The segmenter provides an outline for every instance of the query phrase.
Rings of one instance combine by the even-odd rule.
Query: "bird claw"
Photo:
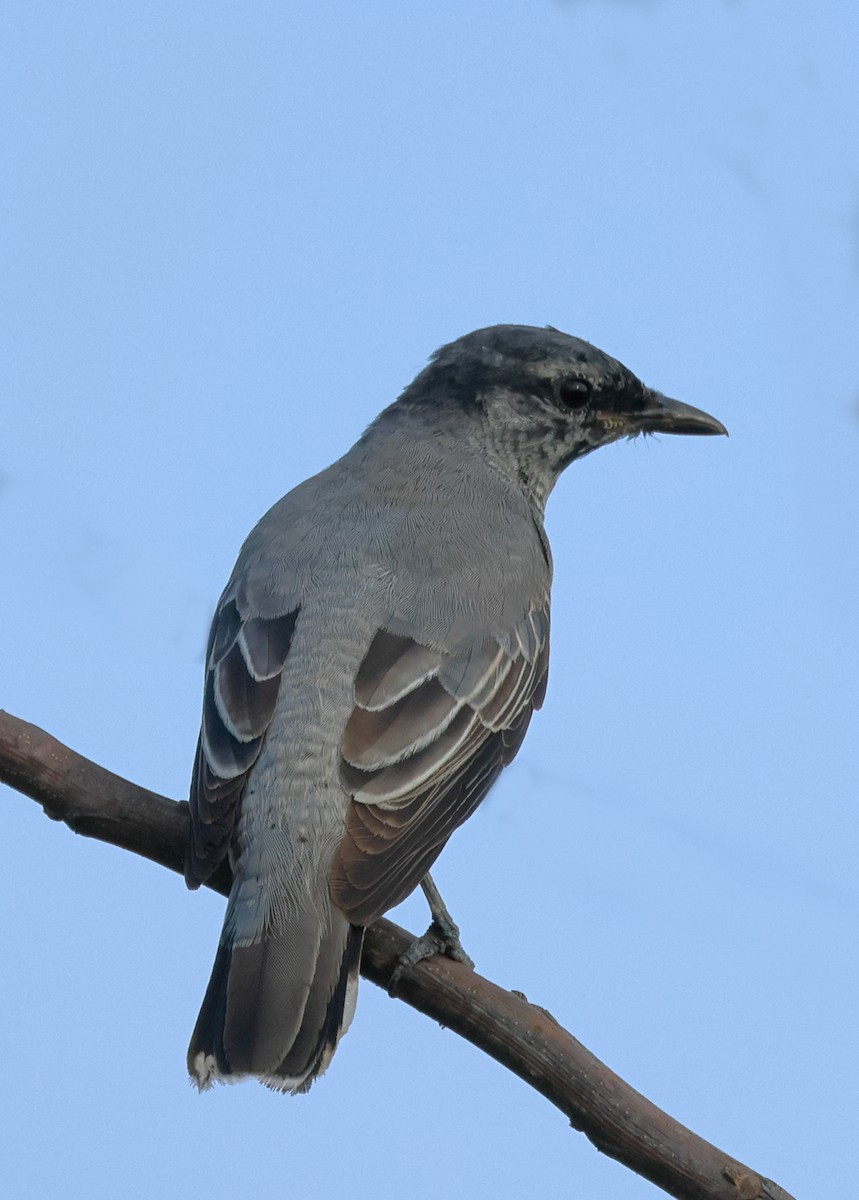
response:
[[[395,996],[404,971],[424,960],[439,955],[444,955],[474,970],[474,963],[461,944],[458,927],[452,922],[441,922],[434,918],[426,932],[422,936],[415,938],[399,959],[389,980],[388,989],[389,995]]]

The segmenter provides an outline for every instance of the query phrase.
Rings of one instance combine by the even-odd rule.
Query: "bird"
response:
[[[603,445],[642,434],[726,435],[716,418],[646,387],[626,366],[585,341],[549,327],[506,324],[479,329],[441,347],[395,401],[383,410],[345,455],[277,501],[246,539],[214,615],[206,653],[202,720],[192,775],[185,871],[187,886],[198,888],[227,858],[233,880],[215,962],[186,1058],[189,1076],[199,1089],[251,1077],[279,1092],[305,1093],[327,1067],[354,1013],[364,930],[423,883],[432,900],[430,869],[455,829],[472,814],[521,745],[533,713],[542,706],[548,677],[552,559],[543,519],[547,499],[564,468]],[[441,948],[467,960],[442,905],[428,952]]]

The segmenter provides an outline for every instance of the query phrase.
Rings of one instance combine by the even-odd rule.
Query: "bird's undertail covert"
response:
[[[188,1051],[187,1064],[192,1081],[203,1091],[215,1082],[231,1082],[253,1076],[276,1091],[295,1093],[306,1092],[327,1067],[340,1039],[351,1021],[356,1001],[363,929],[348,922],[338,911],[329,909],[324,923],[311,905],[280,929],[269,929],[261,939],[247,944],[230,944],[225,930]]]

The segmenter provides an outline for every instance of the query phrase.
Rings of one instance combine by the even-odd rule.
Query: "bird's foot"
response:
[[[445,955],[474,969],[474,963],[461,944],[458,926],[449,917],[444,921],[434,917],[426,933],[415,939],[400,957],[389,980],[388,991],[391,996],[395,996],[404,971],[424,960],[439,955]]]

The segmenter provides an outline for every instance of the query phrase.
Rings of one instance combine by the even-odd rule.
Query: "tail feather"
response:
[[[322,943],[312,985],[308,996],[300,1029],[288,1052],[276,1071],[263,1082],[277,1090],[308,1091],[313,1081],[327,1069],[339,1041],[348,1028],[355,1008],[361,951],[364,931],[360,926],[348,925],[345,948],[340,938],[329,935]],[[290,1087],[288,1081],[300,1081]]]
[[[283,930],[271,930],[257,942],[233,947],[228,983],[224,1032],[224,1047],[233,1074],[265,1075],[278,1063],[300,1032],[306,1003],[316,968],[321,933],[316,913],[306,910],[292,918]]]
[[[281,1091],[306,1091],[327,1066],[351,1018],[357,985],[363,929],[351,924],[334,908],[323,925],[316,910],[310,907],[290,920],[283,930],[269,930],[263,938],[246,946],[221,943],[188,1052],[188,1072],[201,1091],[216,1082],[252,1076]]]
[[[220,944],[218,949],[211,975],[192,1036],[187,1057],[188,1074],[201,1090],[208,1088],[214,1080],[230,1072],[223,1045],[223,1037],[226,1009],[227,984],[232,951],[228,945]]]

